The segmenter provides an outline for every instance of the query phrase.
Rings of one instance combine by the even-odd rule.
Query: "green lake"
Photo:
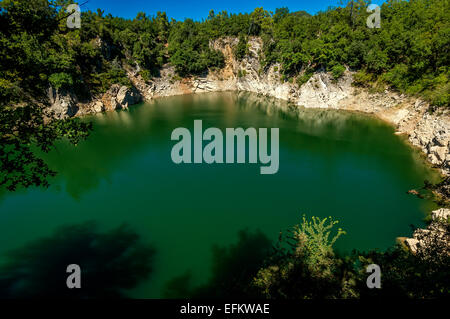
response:
[[[412,235],[411,225],[422,226],[425,213],[433,204],[406,193],[409,189],[422,187],[424,179],[434,180],[438,175],[426,165],[422,156],[405,143],[404,137],[394,135],[394,128],[372,117],[340,111],[296,108],[286,102],[251,94],[230,92],[179,96],[159,99],[131,107],[127,110],[88,116],[82,120],[94,121],[94,130],[88,139],[75,147],[62,142],[44,158],[57,173],[48,189],[33,188],[12,193],[0,192],[0,255],[52,234],[59,226],[94,221],[106,231],[125,223],[155,247],[153,273],[130,292],[134,297],[155,298],[163,296],[163,291],[170,280],[189,272],[195,285],[207,282],[211,275],[213,260],[213,246],[227,247],[237,242],[239,230],[260,231],[271,240],[276,240],[281,232],[299,223],[303,215],[324,217],[333,216],[347,233],[336,243],[338,251],[385,249],[395,243],[396,237]],[[171,132],[178,127],[193,128],[195,118],[203,120],[203,127],[279,128],[280,143],[279,172],[273,175],[260,175],[260,164],[174,164],[171,159]]]

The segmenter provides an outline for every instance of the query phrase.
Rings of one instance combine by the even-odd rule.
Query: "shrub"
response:
[[[72,75],[62,72],[60,73],[54,73],[50,75],[48,80],[54,88],[58,89],[63,87],[67,87],[73,84],[73,80],[71,76]]]
[[[234,56],[235,54],[236,59],[241,60],[249,53],[248,40],[248,39],[246,36],[240,35],[238,44],[237,45],[234,51]]]
[[[334,80],[340,79],[339,78],[343,75],[346,70],[346,69],[343,65],[339,64],[338,64],[334,66],[333,66],[331,70]]]

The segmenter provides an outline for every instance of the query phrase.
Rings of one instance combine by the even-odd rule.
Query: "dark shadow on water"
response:
[[[0,267],[0,298],[127,298],[126,290],[132,289],[151,274],[155,251],[153,247],[142,242],[138,234],[131,230],[126,224],[107,232],[99,232],[97,224],[93,221],[81,224],[66,226],[59,228],[50,236],[37,240],[9,253]],[[67,265],[76,264],[81,267],[81,289],[67,289],[66,281],[70,273],[66,273]]]
[[[189,297],[198,298],[256,297],[256,291],[252,288],[251,281],[258,271],[263,265],[268,256],[273,252],[273,248],[271,240],[260,231],[251,232],[248,230],[243,230],[238,233],[238,242],[227,247],[213,246],[212,250],[213,254],[212,261],[211,277],[205,285],[195,286],[192,282],[192,277],[189,271],[168,281],[163,292],[163,297],[168,298],[185,298]]]

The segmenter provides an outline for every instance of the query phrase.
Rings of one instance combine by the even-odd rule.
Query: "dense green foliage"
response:
[[[23,89],[37,94],[43,92],[50,83],[56,88],[71,86],[87,97],[92,93],[106,90],[113,83],[130,84],[123,69],[124,65],[138,66],[145,79],[155,76],[165,63],[170,62],[181,76],[206,72],[210,68],[224,66],[223,54],[208,47],[210,40],[226,36],[240,37],[235,53],[239,59],[246,55],[247,41],[250,36],[262,36],[265,45],[260,53],[264,67],[279,62],[285,78],[294,77],[300,85],[312,72],[321,69],[329,70],[336,79],[343,74],[345,67],[358,71],[357,82],[363,85],[370,83],[386,84],[410,94],[421,94],[437,105],[448,105],[449,93],[448,75],[450,39],[449,2],[440,0],[388,1],[381,7],[381,29],[371,29],[366,26],[366,19],[370,13],[366,12],[367,1],[355,1],[353,6],[332,8],[312,16],[303,11],[291,12],[286,8],[279,8],[273,13],[258,7],[250,14],[229,14],[225,11],[216,14],[212,10],[206,20],[197,22],[187,19],[182,22],[168,19],[165,13],[158,12],[154,17],[140,12],[132,21],[103,14],[100,9],[95,12],[82,12],[82,28],[69,30],[65,25],[65,13],[63,9],[68,1],[19,0],[2,2],[1,64],[2,74],[0,85],[0,95],[2,99],[16,97]]]
[[[248,39],[249,38],[244,35],[241,34],[239,37],[239,41],[234,51],[234,56],[235,54],[236,58],[241,60],[242,59],[249,53]]]
[[[17,0],[13,1],[7,0],[1,3],[0,23],[2,32],[0,46],[2,76],[0,84],[0,99],[2,103],[20,100],[23,93],[28,93],[37,98],[41,97],[50,84],[55,88],[70,88],[76,92],[79,97],[89,98],[90,94],[107,90],[113,83],[130,84],[123,67],[123,62],[128,62],[154,74],[158,72],[159,68],[168,60],[166,46],[168,39],[170,25],[165,13],[159,13],[154,17],[149,18],[143,13],[139,13],[135,19],[129,20],[104,15],[100,9],[95,13],[90,11],[82,13],[82,29],[70,29],[66,27],[66,14],[63,8],[69,1],[44,1],[40,0],[26,1]]]
[[[371,29],[366,26],[366,19],[370,13],[366,13],[367,2],[356,1],[352,11],[351,6],[329,10],[313,16],[288,12],[280,9],[270,18],[260,18],[260,25],[265,25],[260,34],[264,40],[263,61],[266,66],[276,62],[282,63],[282,72],[288,77],[296,77],[299,84],[304,82],[303,75],[321,69],[331,71],[336,79],[342,74],[344,65],[353,70],[360,71],[359,78],[365,77],[361,84],[375,83],[388,85],[403,92],[411,94],[420,94],[436,105],[440,106],[449,104],[450,87],[448,81],[449,74],[450,24],[448,13],[450,9],[448,1],[434,0],[396,1],[391,0],[381,6],[381,29]]]
[[[205,32],[203,24],[187,19],[183,22],[178,22],[174,23],[171,34],[169,38],[169,51],[171,64],[175,66],[178,73],[182,76],[186,76],[192,74],[198,74],[212,67],[218,67],[220,68],[224,66],[224,58],[221,52],[210,49],[209,44],[209,39],[208,34]]]
[[[353,290],[355,275],[350,261],[338,258],[335,254],[332,247],[336,240],[346,232],[339,228],[337,232],[331,239],[330,237],[333,226],[337,223],[330,217],[322,220],[313,216],[311,222],[304,217],[301,226],[295,226],[292,232],[280,238],[274,255],[267,266],[259,270],[254,280],[255,286],[259,288],[263,296],[269,298],[298,298],[302,299],[321,298],[351,298],[357,296],[357,292]]]
[[[48,185],[48,178],[56,174],[31,150],[35,147],[44,152],[48,152],[53,146],[54,141],[61,138],[67,138],[75,144],[88,135],[91,125],[72,119],[63,121],[46,119],[44,109],[50,102],[47,93],[50,88],[60,92],[70,91],[81,101],[90,99],[94,94],[108,90],[115,83],[132,86],[124,68],[124,61],[137,65],[149,74],[156,74],[161,66],[167,61],[165,45],[168,39],[169,23],[165,14],[159,12],[155,18],[148,18],[142,12],[132,21],[106,16],[99,10],[95,13],[89,11],[82,14],[82,29],[67,29],[66,24],[67,13],[65,9],[69,1],[21,0],[5,0],[0,3],[0,138],[1,142],[0,149],[0,186],[4,186],[11,190],[21,187]]]
[[[265,42],[261,57],[265,67],[280,62],[285,78],[294,77],[299,85],[303,84],[315,70],[326,70],[331,72],[336,80],[342,75],[346,67],[359,72],[356,76],[358,84],[365,85],[390,86],[402,92],[421,95],[437,106],[448,106],[450,95],[449,75],[450,23],[448,14],[450,10],[449,1],[433,0],[424,0],[404,1],[390,0],[381,6],[381,29],[370,29],[366,25],[368,1],[354,1],[353,7],[349,5],[343,8],[333,8],[312,16],[304,12],[291,12],[286,8],[277,9],[274,14],[257,7],[251,14],[229,15],[225,12],[218,15],[211,14],[204,23],[211,38],[226,36],[241,36],[235,53],[238,58],[243,58],[245,50],[244,36],[261,36]]]
[[[91,127],[90,123],[82,123],[73,119],[62,121],[53,121],[49,123],[44,123],[42,111],[42,108],[32,102],[25,105],[13,108],[2,106],[0,114],[0,186],[4,186],[9,190],[14,190],[18,187],[41,186],[49,186],[48,177],[55,175],[55,172],[50,170],[43,160],[37,156],[32,146],[37,147],[40,151],[47,152],[54,147],[54,143],[57,139],[66,138],[72,143],[76,145],[80,140],[86,138]]]
[[[43,109],[44,96],[49,84],[58,89],[71,86],[75,83],[77,69],[72,66],[76,55],[67,44],[69,39],[62,35],[58,36],[60,13],[45,1],[2,1],[0,19],[0,65],[1,69],[0,88],[0,185],[14,191],[18,187],[48,185],[48,177],[55,174],[33,150],[33,147],[47,153],[51,149],[55,140],[65,138],[75,144],[88,135],[90,125],[72,119],[64,121],[49,121],[45,119]]]

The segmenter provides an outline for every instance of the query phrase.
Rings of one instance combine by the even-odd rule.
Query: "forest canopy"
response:
[[[259,36],[265,41],[260,57],[264,67],[280,62],[284,79],[296,79],[298,84],[305,82],[305,76],[319,69],[331,72],[338,78],[346,68],[357,72],[355,76],[356,82],[362,85],[369,83],[383,84],[409,94],[419,94],[438,106],[448,105],[450,88],[448,83],[449,71],[450,25],[448,13],[450,9],[448,1],[434,0],[414,0],[410,1],[390,0],[381,6],[381,28],[368,28],[366,24],[368,1],[349,1],[346,6],[330,8],[314,15],[302,11],[290,12],[288,8],[277,8],[274,13],[258,7],[251,13],[232,14],[225,11],[216,13],[212,10],[203,21],[169,19],[164,11],[151,14],[141,12],[133,19],[129,20],[104,14],[102,10],[82,12],[80,29],[68,29],[64,18],[67,14],[64,9],[70,1],[16,0],[4,0],[0,5],[0,49],[1,59],[0,102],[20,99],[20,91],[27,91],[35,96],[45,91],[48,85],[58,88],[71,87],[81,96],[89,97],[93,93],[106,91],[113,83],[129,84],[123,65],[137,66],[144,78],[148,79],[157,75],[162,66],[170,62],[180,76],[198,75],[225,64],[222,52],[210,49],[209,40],[227,36],[240,37],[241,51],[235,51],[242,59],[246,41],[252,36]]]

